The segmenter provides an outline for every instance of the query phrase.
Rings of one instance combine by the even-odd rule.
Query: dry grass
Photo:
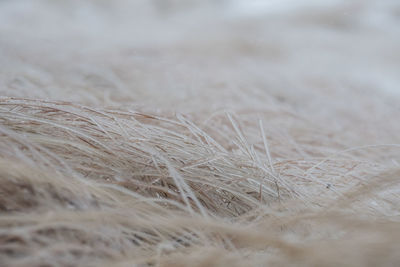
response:
[[[114,3],[85,1],[75,2],[59,1],[38,1],[35,5],[23,1],[17,4],[8,1],[0,2],[3,23],[0,29],[0,61],[0,154],[0,266],[398,266],[400,262],[399,181],[400,175],[399,98],[395,91],[398,87],[398,27],[398,4],[374,5],[373,1],[354,1],[329,8],[303,9],[260,17],[237,17],[229,13],[217,12],[215,7],[192,2],[194,6],[175,3],[167,9],[159,3],[155,14],[150,5],[120,0]],[[16,24],[13,14],[24,17],[24,21]],[[32,23],[33,34],[23,23]],[[372,20],[370,14],[377,14],[380,19]],[[352,11],[354,16],[342,15]],[[55,29],[49,22],[57,22]]]

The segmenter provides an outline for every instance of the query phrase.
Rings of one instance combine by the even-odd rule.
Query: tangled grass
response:
[[[298,11],[265,21],[261,18],[233,19],[227,22],[211,16],[217,27],[213,31],[205,25],[191,27],[211,30],[204,36],[198,32],[193,37],[180,22],[190,20],[174,9],[142,19],[163,34],[156,24],[159,17],[166,16],[171,41],[159,36],[157,45],[151,45],[154,40],[117,39],[112,43],[98,44],[106,37],[87,35],[89,25],[79,30],[64,21],[59,7],[73,9],[76,3],[38,1],[38,6],[30,5],[31,14],[37,14],[36,34],[54,38],[54,44],[42,43],[18,25],[2,26],[2,37],[19,37],[0,40],[1,58],[8,66],[1,66],[0,136],[0,266],[398,266],[400,262],[399,182],[400,172],[400,153],[398,96],[385,90],[399,85],[393,73],[398,64],[385,56],[389,50],[395,58],[397,37],[387,34],[398,31],[393,27],[382,33],[379,25],[371,26],[359,15],[354,18],[341,17],[342,9],[361,10],[358,14],[368,14],[369,1],[337,6],[334,10]],[[385,79],[363,66],[365,57],[378,48],[383,48],[370,57],[372,68],[385,70]],[[109,23],[96,3],[83,1],[100,22]],[[5,2],[3,14],[26,14],[23,7]],[[52,27],[43,22],[56,18],[63,23],[61,35],[53,36]],[[128,2],[117,0],[109,14],[122,14]],[[304,34],[314,46],[310,49],[303,46],[298,33]],[[307,69],[296,64],[312,56],[316,57]],[[259,26],[272,24],[288,32],[283,34]],[[79,33],[88,38],[82,45],[72,37]],[[176,37],[171,29],[185,32],[184,38]],[[335,64],[352,59],[343,70]],[[334,19],[333,29],[325,25],[327,18]],[[388,38],[368,43],[363,42],[381,36]],[[351,43],[366,44],[353,49]],[[136,25],[123,20],[127,27]],[[31,41],[30,46],[17,41]],[[330,42],[317,42],[322,37]],[[258,42],[245,41],[256,37]],[[41,33],[38,28],[47,25]]]
[[[261,122],[259,143],[250,145],[232,115],[221,116],[219,123],[231,124],[231,143],[237,145],[237,150],[232,149],[217,132],[207,133],[180,114],[174,119],[132,111],[98,109],[67,102],[2,98],[1,103],[1,200],[1,258],[5,265],[77,264],[90,265],[104,264],[177,266],[182,265],[264,265],[363,265],[396,264],[398,260],[398,192],[386,192],[398,187],[399,168],[389,169],[365,160],[364,155],[345,157],[350,151],[323,158],[274,160],[275,154],[270,155],[266,135]],[[358,150],[379,150],[379,147],[365,147]],[[382,146],[398,150],[399,145]]]

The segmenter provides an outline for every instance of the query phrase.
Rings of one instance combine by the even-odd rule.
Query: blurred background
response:
[[[235,107],[239,104],[251,106],[260,99],[260,95],[269,95],[261,100],[266,103],[268,97],[313,112],[337,97],[335,107],[351,105],[353,99],[350,92],[373,95],[378,91],[396,95],[399,91],[400,75],[400,2],[396,0],[326,0],[322,1],[312,0],[208,0],[204,1],[188,0],[140,0],[136,1],[122,0],[111,1],[103,0],[0,0],[0,94],[9,96],[32,97],[69,100],[87,104],[119,105],[123,103],[145,107],[187,111],[195,105],[200,109]],[[394,101],[390,97],[384,101]]]

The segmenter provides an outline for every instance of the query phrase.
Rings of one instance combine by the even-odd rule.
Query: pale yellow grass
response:
[[[232,11],[222,3],[159,1],[144,3],[132,1],[0,1],[0,266],[398,266],[400,262],[400,186],[400,131],[399,114],[400,6],[394,1],[355,1],[272,12],[262,16],[243,16]]]

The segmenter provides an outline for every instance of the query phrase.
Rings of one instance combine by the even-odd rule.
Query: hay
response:
[[[311,5],[311,0],[296,8],[275,10],[263,15],[240,14],[227,3],[160,1],[144,3],[132,1],[43,1],[2,1],[0,5],[0,266],[397,266],[400,261],[399,186],[400,168],[399,107],[399,5],[394,1],[367,1],[333,2],[328,6]]]

